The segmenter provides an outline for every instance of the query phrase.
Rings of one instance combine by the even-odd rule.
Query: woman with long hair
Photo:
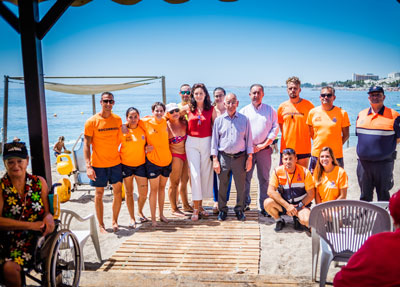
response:
[[[192,86],[191,94],[190,109],[188,113],[188,135],[186,143],[186,152],[190,170],[192,197],[194,208],[191,219],[196,222],[199,218],[199,215],[207,218],[208,214],[202,206],[202,202],[203,198],[208,198],[212,197],[213,183],[213,173],[212,164],[210,158],[211,150],[211,140],[213,123],[217,115],[215,110],[211,103],[209,94],[205,85],[199,83]]]
[[[188,168],[188,163],[185,148],[185,144],[187,137],[187,122],[184,118],[180,116],[180,109],[176,103],[171,103],[166,106],[166,116],[168,120],[167,123],[169,139],[169,145],[172,155],[172,170],[170,176],[170,184],[168,192],[171,208],[172,216],[183,217],[186,215],[177,207],[177,199],[179,194],[182,200],[183,211],[192,212],[193,210],[188,201],[187,189],[187,185],[189,177]]]
[[[320,152],[314,174],[314,179],[316,186],[316,195],[315,199],[317,204],[328,201],[332,200],[341,199],[346,199],[347,194],[348,182],[348,178],[347,174],[344,169],[339,166],[332,149],[329,147],[323,147]]]
[[[133,194],[134,186],[133,181],[135,178],[138,188],[139,195],[138,200],[138,211],[141,223],[148,221],[148,220],[143,213],[143,208],[147,198],[148,187],[145,160],[145,154],[146,136],[145,132],[138,124],[140,120],[140,115],[138,109],[131,107],[126,110],[126,121],[127,133],[121,135],[120,157],[121,155],[123,181],[125,188],[126,198],[126,202],[130,216],[131,217],[129,227],[134,228],[136,227],[136,223],[134,213],[134,201]]]
[[[147,145],[146,148],[146,171],[150,184],[150,194],[149,198],[152,224],[153,228],[157,226],[156,218],[156,214],[157,200],[158,202],[160,221],[167,223],[169,223],[163,212],[164,211],[165,189],[166,183],[171,172],[171,168],[172,156],[169,147],[167,124],[165,117],[164,119],[165,109],[165,105],[160,102],[155,102],[151,107],[153,115],[142,118],[139,123],[139,126],[143,128],[146,134]]]

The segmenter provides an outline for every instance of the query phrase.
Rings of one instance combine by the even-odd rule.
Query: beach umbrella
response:
[[[43,176],[51,187],[52,182],[49,149],[47,120],[46,114],[44,81],[43,76],[42,50],[41,41],[67,9],[71,6],[81,6],[89,3],[92,0],[57,0],[40,20],[39,14],[38,3],[46,0],[0,0],[0,14],[19,35],[20,33],[24,80],[28,125],[32,172],[34,174]],[[133,5],[145,0],[111,0],[117,3],[125,5]],[[18,6],[19,18],[4,4],[5,1],[10,2]],[[182,4],[190,0],[163,0],[171,4]],[[217,0],[223,2],[233,2],[237,0]]]

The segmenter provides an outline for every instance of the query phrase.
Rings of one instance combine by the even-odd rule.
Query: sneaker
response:
[[[249,205],[245,205],[244,210],[245,211],[249,211],[250,209]]]
[[[276,226],[275,226],[274,230],[277,232],[281,231],[285,225],[285,223],[284,219],[280,219],[280,220],[276,222]]]
[[[295,230],[299,231],[303,231],[303,226],[299,221],[299,220],[297,216],[293,216],[294,228]]]

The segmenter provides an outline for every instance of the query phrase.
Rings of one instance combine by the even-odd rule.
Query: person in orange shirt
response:
[[[295,150],[297,154],[297,163],[307,168],[309,163],[309,159],[311,155],[311,139],[308,126],[306,123],[309,111],[315,106],[311,102],[300,97],[301,87],[301,83],[298,77],[293,76],[286,81],[287,87],[287,92],[289,96],[289,100],[281,103],[277,111],[278,121],[282,135],[280,152],[282,158],[282,151],[287,148],[291,148]]]
[[[265,199],[264,204],[265,210],[275,219],[276,223],[275,231],[281,231],[285,225],[285,222],[281,215],[293,216],[294,226],[296,230],[303,230],[303,225],[308,227],[311,203],[314,198],[315,194],[314,182],[311,173],[307,169],[302,166],[297,164],[296,152],[292,148],[288,148],[282,151],[282,160],[283,164],[276,168],[272,174],[269,182],[268,193],[269,198]]]
[[[84,133],[84,156],[86,164],[87,175],[90,180],[90,185],[96,187],[95,202],[96,215],[99,223],[101,233],[107,233],[103,220],[103,200],[104,188],[108,183],[112,183],[114,197],[112,206],[113,212],[112,226],[114,232],[118,231],[118,216],[120,211],[122,199],[122,170],[121,161],[118,149],[120,144],[122,120],[119,116],[111,112],[115,102],[113,94],[109,92],[104,92],[101,96],[100,104],[102,108],[100,112],[94,115],[86,121]],[[90,148],[92,145],[92,153]]]
[[[152,105],[152,110],[153,116],[148,116],[141,119],[138,126],[142,127],[146,134],[147,143],[146,152],[146,171],[150,184],[150,194],[149,198],[152,223],[153,227],[157,227],[156,216],[157,199],[158,201],[160,221],[168,223],[168,220],[163,213],[165,197],[165,186],[172,169],[172,155],[169,146],[167,122],[164,116],[166,107],[162,102],[157,102]]]
[[[126,202],[131,219],[129,227],[134,228],[136,227],[134,212],[133,185],[133,180],[135,177],[138,188],[139,195],[138,202],[138,211],[141,223],[149,220],[143,215],[143,208],[147,198],[148,187],[145,160],[145,154],[146,136],[144,130],[137,125],[140,119],[139,111],[133,107],[129,107],[126,112],[126,119],[127,123],[126,125],[128,132],[124,134],[122,134],[121,139],[120,153],[122,164],[122,173],[126,194]]]
[[[309,165],[309,169],[313,174],[318,158],[319,154],[322,148],[326,146],[331,147],[337,159],[339,166],[344,167],[343,154],[343,144],[349,139],[349,129],[350,123],[348,115],[346,111],[338,107],[333,104],[336,97],[334,88],[330,86],[326,86],[321,88],[320,98],[321,102],[321,106],[316,107],[311,110],[310,111],[306,122],[309,127],[309,131],[313,141],[310,164]]]
[[[317,204],[333,200],[340,199],[346,199],[347,194],[348,182],[348,178],[347,174],[344,169],[339,166],[335,157],[333,151],[330,147],[323,147],[320,153],[314,174],[314,180],[316,188],[316,193],[315,200]]]

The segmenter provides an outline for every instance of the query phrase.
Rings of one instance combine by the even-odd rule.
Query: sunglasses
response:
[[[179,111],[179,108],[175,108],[177,109],[174,109],[168,112],[169,114],[178,113],[179,113],[180,109]]]
[[[198,125],[200,126],[202,122],[201,120],[201,116],[199,114],[198,117]]]
[[[187,94],[185,95],[190,95],[190,91],[181,91],[179,92],[183,95]]]
[[[107,104],[110,103],[108,104],[113,104],[116,102],[113,100],[102,100],[102,102]]]
[[[332,94],[320,94],[321,97],[325,98],[326,97],[330,98],[334,95]]]

